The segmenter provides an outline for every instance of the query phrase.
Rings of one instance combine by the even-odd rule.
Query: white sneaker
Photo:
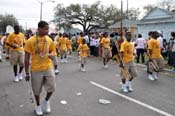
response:
[[[82,68],[82,72],[86,72],[85,68]]]
[[[104,65],[104,68],[107,69],[108,67],[108,65]]]
[[[14,82],[19,82],[19,80],[18,76],[16,76]]]
[[[51,112],[50,103],[49,101],[44,100],[43,107],[46,113],[50,113]]]
[[[153,72],[153,76],[156,81],[158,78],[158,73],[157,72]]]
[[[124,93],[128,93],[127,85],[126,84],[122,84],[122,89]]]
[[[43,114],[41,106],[36,106],[35,111],[38,116],[44,115]]]
[[[56,75],[59,74],[60,71],[57,69],[55,69],[55,73]]]
[[[19,73],[18,76],[20,82],[23,78],[22,73]]]
[[[61,63],[64,63],[64,59],[61,59]]]
[[[130,81],[127,82],[128,91],[132,92],[133,90],[132,86]]]
[[[155,80],[151,74],[148,74],[148,79],[152,81],[154,81]]]
[[[64,59],[64,63],[67,63],[67,59]]]

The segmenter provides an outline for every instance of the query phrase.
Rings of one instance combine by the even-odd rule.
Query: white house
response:
[[[161,31],[163,35],[163,38],[167,39],[168,41],[170,37],[170,33],[173,31],[175,31],[175,12],[173,12],[167,11],[159,8],[155,8],[149,12],[146,16],[144,16],[142,20],[137,24],[138,28],[138,33],[143,34],[141,35],[145,38],[148,38],[148,32],[151,31]]]

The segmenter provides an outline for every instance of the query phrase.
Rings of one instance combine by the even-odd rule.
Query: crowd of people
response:
[[[169,63],[175,68],[175,32],[170,33],[172,37],[168,43],[165,42],[160,32],[156,31],[149,31],[149,39],[144,39],[140,33],[137,39],[132,39],[132,33],[128,31],[124,33],[126,34],[116,33],[101,32],[99,33],[95,32],[87,33],[82,32],[77,34],[73,34],[61,33],[53,35],[48,36],[49,28],[49,24],[43,20],[38,23],[38,29],[37,33],[31,36],[26,38],[23,33],[20,32],[19,26],[14,26],[14,32],[4,36],[1,47],[1,52],[6,52],[6,59],[9,59],[11,65],[12,65],[14,73],[14,81],[18,82],[24,78],[22,72],[25,67],[25,77],[26,81],[31,81],[31,84],[35,99],[36,103],[36,107],[35,110],[37,115],[42,115],[43,113],[40,103],[40,97],[41,89],[44,85],[47,93],[44,102],[44,106],[45,112],[50,113],[51,111],[50,104],[49,100],[56,88],[55,78],[55,74],[59,74],[58,65],[58,57],[60,57],[60,63],[68,63],[68,58],[72,58],[72,51],[74,50],[78,53],[78,57],[80,62],[80,68],[82,72],[86,71],[85,64],[86,66],[86,59],[90,56],[98,57],[102,57],[102,64],[105,70],[107,69],[109,60],[114,59],[117,61],[121,70],[121,78],[122,84],[121,88],[123,92],[133,92],[132,84],[132,80],[137,76],[137,70],[135,62],[139,63],[141,58],[142,63],[147,65],[148,80],[149,79],[153,81],[158,79],[158,72],[161,71],[164,66],[164,58],[169,57]],[[145,58],[145,53],[147,57],[147,61]],[[2,57],[0,56],[1,61]]]

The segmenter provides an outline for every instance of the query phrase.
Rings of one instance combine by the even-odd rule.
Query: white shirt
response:
[[[160,42],[160,48],[163,48],[163,38],[161,36],[156,39]]]
[[[144,38],[137,38],[135,44],[137,45],[136,48],[139,49],[144,49],[145,47],[146,42]]]

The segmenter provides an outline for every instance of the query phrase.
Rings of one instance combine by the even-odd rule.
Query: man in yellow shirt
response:
[[[24,65],[24,51],[23,47],[25,42],[25,38],[24,34],[20,32],[20,28],[17,24],[15,27],[14,25],[14,31],[16,32],[9,34],[9,35],[7,39],[6,45],[9,46],[10,50],[9,53],[10,57],[10,61],[11,65],[13,65],[14,74],[15,76],[15,80],[13,81],[18,82],[20,82],[18,81],[23,79],[22,74],[23,69]],[[20,68],[19,69],[19,75],[18,72],[18,64]]]
[[[120,51],[121,57],[123,61],[120,61],[120,67],[122,68],[126,67],[130,74],[130,78],[129,76],[128,80],[126,80],[126,76],[125,78],[121,73],[122,81],[122,88],[123,92],[126,92],[133,91],[132,87],[131,82],[133,79],[133,78],[137,76],[137,72],[135,63],[134,62],[134,46],[131,42],[131,38],[132,38],[131,32],[126,32],[126,39],[121,45]]]
[[[83,72],[87,71],[85,70],[86,58],[88,57],[89,53],[89,48],[87,44],[86,45],[86,41],[84,38],[82,41],[82,44],[79,45],[78,50],[80,54],[81,60],[81,68],[82,72]]]
[[[148,42],[148,52],[147,52],[149,59],[148,68],[148,72],[147,70],[148,74],[148,79],[153,80],[157,80],[158,78],[158,71],[162,69],[164,65],[164,60],[161,54],[160,42],[156,39],[160,36],[159,35],[158,32],[154,31],[153,33],[152,31],[152,37]],[[152,65],[149,63],[151,62],[155,63]],[[157,66],[157,69],[155,69],[155,66]]]
[[[108,36],[108,34],[106,31],[103,35],[103,37],[101,41],[100,42],[100,43],[102,47],[102,54],[103,60],[104,68],[108,68],[108,64],[107,66],[108,61],[112,58],[112,55],[110,45],[110,40]]]
[[[81,43],[82,45],[83,36],[84,38],[84,33],[82,32],[80,32],[80,34],[77,39],[77,46],[78,48]],[[80,62],[81,60],[81,56],[79,56],[79,60]],[[79,55],[79,53],[77,54]]]
[[[64,63],[65,62],[66,64],[67,60],[67,42],[68,38],[66,37],[66,33],[63,33],[63,37],[59,39],[59,43],[58,41],[59,45],[59,47],[61,59],[61,63]]]
[[[68,56],[69,58],[73,57],[71,56],[72,52],[72,39],[71,41],[72,35],[70,33],[67,38],[68,38],[67,43]]]
[[[37,115],[43,115],[43,114],[40,103],[40,94],[43,86],[44,86],[47,93],[46,97],[43,104],[45,106],[43,106],[47,114],[51,112],[50,104],[49,100],[51,96],[55,90],[56,86],[55,80],[55,76],[53,68],[52,58],[55,56],[56,50],[54,44],[54,43],[50,37],[48,36],[47,36],[49,29],[49,25],[48,23],[44,21],[40,21],[38,24],[38,33],[27,40],[25,46],[25,67],[26,77],[26,81],[30,81],[29,80],[31,76],[31,83],[33,92],[35,97],[36,105],[35,111]],[[30,60],[30,56],[31,58],[31,70],[29,70]]]

